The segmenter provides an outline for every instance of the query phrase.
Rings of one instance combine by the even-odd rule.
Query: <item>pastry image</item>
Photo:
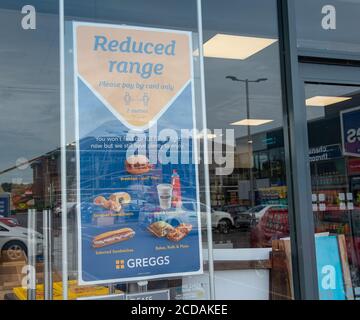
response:
[[[97,196],[94,200],[94,204],[96,205],[100,205],[102,206],[106,200],[105,197],[101,196]]]
[[[136,175],[141,174],[143,174],[149,172],[152,168],[151,163],[150,165],[149,160],[146,156],[142,155],[134,155],[129,157],[128,157],[125,162],[125,166],[128,173]]]
[[[115,212],[121,212],[122,208],[122,204],[127,204],[131,202],[131,198],[129,194],[125,192],[120,192],[112,194],[107,200],[104,196],[97,196],[93,201],[94,204],[102,207],[108,210],[111,210]]]
[[[120,242],[128,240],[135,236],[135,231],[130,228],[123,228],[117,230],[106,232],[98,235],[93,238],[92,243],[93,248],[99,248],[110,245]]]
[[[121,204],[118,202],[110,200],[108,200],[109,206],[110,206],[110,210],[117,212],[120,212],[122,208]]]
[[[131,202],[131,198],[129,194],[125,192],[119,192],[112,194],[109,198],[109,200],[113,201],[117,203],[123,204],[127,204]]]
[[[190,224],[182,223],[175,228],[177,229],[183,233],[188,234],[192,229],[192,225]]]
[[[102,204],[102,206],[106,209],[110,209],[111,205],[111,201],[107,200],[105,200]]]
[[[179,229],[175,228],[167,234],[167,238],[171,241],[175,241],[176,242],[181,240],[188,234],[182,232]]]
[[[174,229],[172,226],[164,221],[157,221],[159,222],[152,223],[152,224],[148,226],[148,230],[153,234],[158,237],[165,237],[168,233]]]
[[[174,241],[176,242],[181,240],[187,236],[192,229],[192,225],[191,224],[181,223],[181,224],[169,232],[168,231],[167,237],[170,241]]]

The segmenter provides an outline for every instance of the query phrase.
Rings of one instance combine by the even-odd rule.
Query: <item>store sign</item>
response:
[[[345,155],[357,157],[360,157],[360,109],[359,107],[347,110],[341,112],[341,124],[342,132],[343,154]]]
[[[310,148],[309,152],[309,156],[310,162],[324,161],[333,159],[340,158],[342,157],[341,148],[339,144],[335,144],[333,145],[325,145],[312,148]]]
[[[78,206],[78,246],[79,284],[109,283],[202,273],[200,218],[196,144],[191,135],[183,135],[184,132],[192,132],[195,128],[194,90],[192,58],[192,33],[181,31],[89,23],[73,23],[77,138]],[[194,213],[184,209],[184,202],[192,204]]]
[[[7,194],[3,194],[1,195],[0,196],[0,216],[8,217],[10,214],[10,196]]]
[[[315,237],[318,281],[320,300],[345,300],[346,296],[343,278],[342,266],[339,251],[338,241],[336,236]]]

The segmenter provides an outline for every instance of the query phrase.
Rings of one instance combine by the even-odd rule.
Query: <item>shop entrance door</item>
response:
[[[304,85],[307,120],[313,213],[316,238],[316,251],[320,299],[352,299],[359,295],[360,285],[360,80],[360,68],[356,67],[307,64],[302,64],[301,69]],[[324,246],[326,240],[336,240],[338,250],[331,250],[330,242]],[[337,270],[336,257],[339,257],[339,270]]]

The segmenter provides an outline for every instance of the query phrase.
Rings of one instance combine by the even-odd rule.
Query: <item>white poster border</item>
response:
[[[184,31],[172,29],[168,29],[144,27],[99,23],[76,21],[72,21],[73,31],[73,44],[74,84],[75,124],[76,150],[77,192],[77,231],[78,235],[77,244],[78,253],[77,257],[78,267],[78,285],[93,285],[119,283],[123,283],[136,281],[187,276],[199,275],[203,274],[203,262],[202,243],[200,201],[199,179],[198,170],[198,159],[199,155],[197,142],[195,136],[192,138],[195,167],[196,196],[198,225],[198,245],[200,266],[198,270],[194,271],[175,273],[160,274],[148,276],[141,276],[125,278],[117,278],[104,280],[86,281],[83,280],[82,265],[82,235],[81,224],[80,191],[80,156],[79,143],[80,139],[79,128],[78,80],[80,76],[78,72],[77,59],[77,36],[76,31],[78,26],[88,26],[112,28],[158,32],[165,32],[183,34],[187,35],[189,40],[190,69],[191,72],[190,79],[175,97],[180,95],[187,85],[191,82],[192,96],[192,116],[194,133],[196,130],[196,125],[194,73],[192,35],[192,31]],[[175,99],[174,97],[167,106],[164,106],[164,110],[156,116],[155,121],[165,112]],[[133,127],[124,120],[117,117],[122,123],[132,128]],[[147,130],[149,126],[143,127],[134,127],[138,130]],[[90,87],[88,88],[99,98],[96,92]],[[104,99],[100,98],[101,101],[104,103]],[[149,122],[149,124],[153,123],[154,121]],[[84,83],[88,86],[87,82]]]

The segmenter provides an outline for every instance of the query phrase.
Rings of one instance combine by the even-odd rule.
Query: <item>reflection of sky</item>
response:
[[[0,29],[0,110],[1,114],[0,121],[0,171],[4,170],[15,165],[16,159],[23,157],[31,159],[57,148],[59,144],[59,120],[58,47],[58,20],[56,16],[37,14],[37,31],[25,31],[21,29],[20,20],[22,16],[19,11],[0,10],[0,21],[4,27]],[[27,182],[32,181],[32,170],[30,169],[24,171],[16,169],[0,177],[0,183],[20,177]]]

